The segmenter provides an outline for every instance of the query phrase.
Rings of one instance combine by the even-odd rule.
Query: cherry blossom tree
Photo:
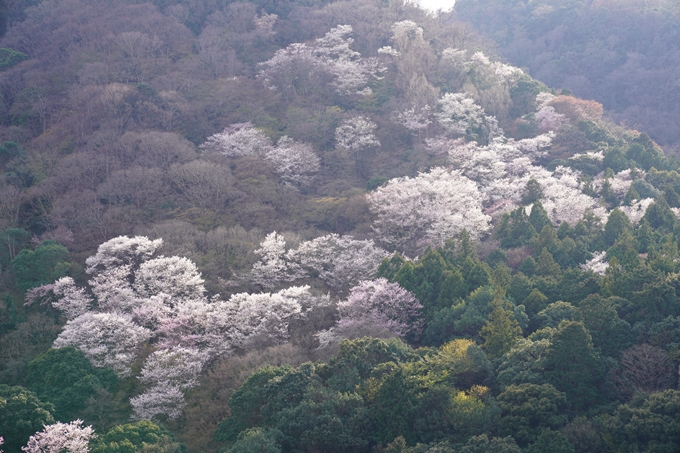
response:
[[[111,367],[123,376],[130,375],[130,364],[136,359],[140,345],[147,343],[156,348],[143,365],[140,381],[148,386],[144,392],[131,400],[136,416],[141,419],[162,414],[172,418],[178,415],[183,403],[183,393],[194,386],[205,363],[217,356],[248,348],[263,341],[276,344],[287,341],[289,322],[302,319],[316,307],[330,304],[330,297],[313,295],[308,286],[288,288],[275,293],[253,294],[235,294],[225,301],[216,296],[209,299],[205,296],[204,283],[194,263],[183,257],[154,256],[162,245],[162,240],[153,241],[143,237],[119,237],[102,244],[95,255],[86,260],[87,271],[91,276],[88,289],[76,287],[73,279],[65,278],[30,292],[31,302],[40,301],[50,303],[65,314],[68,321],[54,343],[54,347],[74,346],[82,351],[95,366]],[[274,232],[265,242],[262,252],[265,262],[260,271],[264,275],[278,272],[276,264],[266,262],[278,259],[284,251],[278,236]]]
[[[181,409],[185,406],[184,393],[197,385],[199,376],[209,356],[206,352],[190,348],[177,347],[170,349],[163,349],[153,352],[145,362],[141,372],[140,381],[150,387],[141,394],[132,398],[130,402],[136,419],[149,419],[156,418],[160,415],[164,415],[171,419],[177,418],[181,413]]]
[[[393,247],[410,252],[419,252],[429,245],[440,245],[448,238],[455,236],[466,228],[473,237],[479,237],[490,229],[490,217],[482,212],[483,197],[474,182],[465,176],[458,170],[448,170],[442,167],[436,167],[426,173],[420,173],[414,178],[404,177],[391,180],[384,186],[369,194],[368,199],[370,209],[377,217],[373,226],[381,241]]]
[[[140,379],[141,382],[148,385],[172,385],[184,390],[192,389],[197,383],[197,379],[204,365],[210,356],[204,351],[192,348],[179,347],[169,349],[161,349],[153,352],[146,360],[142,369]]]
[[[627,215],[629,219],[632,224],[637,224],[642,218],[645,214],[648,207],[654,203],[654,199],[650,198],[639,200],[629,206],[620,206],[619,209]]]
[[[51,298],[51,305],[62,312],[66,318],[70,320],[74,319],[90,310],[93,302],[91,297],[86,293],[84,289],[76,287],[75,282],[71,277],[64,277],[51,284],[45,285],[29,290],[26,295],[26,304],[29,305],[36,301],[44,301]]]
[[[431,108],[426,105],[425,107],[418,109],[415,107],[400,112],[398,111],[393,114],[391,118],[394,122],[401,125],[419,137],[423,131],[427,129],[430,124],[432,124],[431,115]]]
[[[302,242],[297,248],[286,251],[284,238],[274,232],[268,235],[255,252],[262,257],[254,266],[249,276],[251,282],[269,289],[275,288],[282,282],[288,282],[311,276],[317,277],[336,291],[345,291],[360,281],[372,277],[383,259],[389,256],[388,252],[377,247],[372,240],[357,240],[350,236],[342,236],[335,234],[330,234],[308,241]]]
[[[286,136],[279,138],[277,147],[273,148],[265,155],[265,159],[273,163],[275,173],[277,173],[285,183],[301,186],[306,186],[310,185],[315,175],[320,169],[320,160],[310,144],[298,143]]]
[[[185,257],[158,257],[142,263],[134,274],[134,290],[139,297],[145,298],[162,293],[169,295],[172,299],[191,298],[201,298],[205,292],[204,281],[200,275],[195,264]]]
[[[57,348],[69,346],[73,346],[81,350],[94,365],[100,367],[111,367],[123,376],[130,374],[129,365],[136,359],[138,347],[153,336],[153,332],[134,323],[130,316],[113,313],[94,313],[88,312],[68,321],[63,330],[54,342],[53,347]]]
[[[275,171],[285,183],[303,186],[309,185],[314,175],[320,168],[320,160],[310,145],[296,142],[286,136],[282,137],[275,148],[270,140],[262,131],[255,128],[249,123],[240,123],[229,126],[222,132],[209,137],[209,139],[199,147],[220,153],[228,157],[237,157],[250,156],[259,157],[272,163]]]
[[[332,288],[338,291],[345,291],[362,280],[373,277],[383,259],[388,257],[389,253],[375,246],[372,240],[357,240],[350,236],[340,236],[336,234],[330,234],[300,244],[298,248],[289,252],[287,256],[290,261],[298,263],[300,267],[323,281]]]
[[[340,124],[336,130],[335,135],[337,148],[354,155],[358,156],[359,152],[374,146],[379,147],[380,143],[375,134],[376,124],[362,114],[351,118]]]
[[[424,38],[424,29],[411,20],[404,20],[393,24],[391,28],[392,34],[391,39],[394,47],[384,47],[378,51],[380,55],[389,56],[392,64],[396,70],[396,76],[393,83],[396,90],[405,100],[407,104],[419,108],[423,108],[434,103],[439,95],[439,89],[433,86],[426,76],[430,71],[430,65],[436,58],[429,41]]]
[[[89,452],[89,442],[96,436],[91,426],[82,427],[83,420],[78,419],[67,424],[59,422],[49,425],[45,425],[43,430],[30,437],[27,445],[21,448],[26,453],[60,453],[64,452],[73,453],[85,453]]]
[[[404,336],[408,334],[419,335],[424,321],[421,318],[422,306],[412,293],[404,289],[396,283],[392,283],[383,278],[377,280],[363,281],[351,289],[348,298],[338,303],[339,320],[336,329],[336,335],[346,329],[354,328],[359,324],[390,331],[397,336]]]
[[[255,128],[250,122],[245,123],[238,123],[230,125],[221,132],[210,136],[199,148],[220,153],[228,157],[259,156],[261,157],[267,154],[273,146],[271,140],[260,130]]]
[[[282,282],[294,281],[307,275],[293,262],[286,259],[286,248],[285,239],[274,231],[265,237],[265,239],[260,243],[260,247],[253,252],[262,258],[254,264],[249,277],[251,282],[264,288],[271,289],[276,287]]]
[[[585,263],[579,266],[583,271],[589,270],[599,275],[604,276],[609,265],[606,259],[606,252],[601,251],[593,253],[593,257]]]
[[[137,420],[150,420],[159,418],[159,416],[165,416],[170,419],[176,419],[182,414],[182,409],[186,406],[186,402],[184,398],[184,392],[176,386],[170,385],[157,386],[152,387],[141,394],[130,399],[130,401],[133,411],[133,418]]]
[[[542,107],[535,113],[534,118],[538,126],[539,131],[544,132],[557,130],[564,124],[568,123],[568,120],[565,115],[556,112],[553,106],[546,105]]]
[[[162,239],[150,240],[146,237],[142,236],[136,236],[131,238],[126,236],[120,236],[107,241],[99,246],[96,254],[86,259],[86,273],[93,274],[109,269],[116,268],[123,266],[130,266],[137,265],[153,256],[163,245]]]
[[[465,144],[465,138],[460,138],[452,139],[447,137],[444,135],[440,135],[435,137],[425,139],[425,147],[428,152],[435,156],[441,157],[444,156],[448,156],[451,151],[456,148]]]
[[[443,97],[438,100],[439,111],[435,113],[435,117],[439,123],[447,132],[457,135],[464,135],[470,130],[478,128],[482,126],[484,119],[484,112],[481,106],[477,105],[474,100],[468,97],[463,93],[446,93]]]
[[[364,95],[371,92],[366,84],[383,70],[373,58],[362,58],[359,53],[351,49],[353,31],[351,25],[339,25],[311,44],[294,43],[283,49],[278,50],[272,58],[260,64],[261,69],[258,76],[268,88],[281,91],[287,95],[306,95],[328,84],[334,87],[337,93],[345,95],[359,94]]]

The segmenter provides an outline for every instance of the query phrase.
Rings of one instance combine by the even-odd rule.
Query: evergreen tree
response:
[[[543,196],[543,190],[540,183],[537,180],[532,178],[526,184],[522,196],[522,204],[526,205],[539,201]]]
[[[552,277],[558,278],[561,274],[561,270],[559,265],[555,262],[551,253],[545,248],[543,248],[537,260],[536,265],[536,273],[541,276]]]
[[[493,307],[486,324],[482,329],[479,334],[485,341],[482,347],[491,357],[499,357],[510,350],[517,340],[522,334],[522,329],[516,319],[507,302],[501,299],[498,294],[492,303]]]
[[[529,222],[537,232],[542,231],[545,226],[549,224],[552,228],[552,223],[548,215],[541,202],[538,201],[533,204],[529,218]]]
[[[649,206],[643,218],[647,220],[652,228],[656,230],[661,230],[667,232],[672,232],[676,223],[676,219],[667,202],[663,197],[659,197],[653,204]]]
[[[635,188],[632,184],[626,193],[624,198],[623,205],[628,206],[632,205],[632,204],[641,199],[641,197]]]
[[[627,216],[620,209],[616,208],[610,214],[604,229],[603,238],[606,245],[610,247],[615,243],[624,231],[632,231],[632,226]]]
[[[602,387],[604,380],[604,369],[599,355],[594,349],[591,336],[582,322],[574,321],[563,321],[559,326],[552,339],[552,344],[547,353],[544,361],[546,379],[559,390],[565,392],[570,403],[578,410],[584,410],[600,403],[606,397],[602,392]]]

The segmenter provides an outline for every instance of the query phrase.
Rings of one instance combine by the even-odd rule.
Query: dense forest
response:
[[[501,54],[517,66],[529,68],[532,76],[552,87],[569,89],[579,97],[596,100],[604,105],[611,117],[647,133],[670,152],[677,154],[680,149],[680,132],[677,127],[680,116],[680,4],[674,0],[543,0],[537,1],[515,0],[458,0],[455,5],[460,19],[473,23],[475,28],[495,41]]]
[[[574,11],[601,25],[592,32],[617,36],[606,20],[638,9],[635,2],[592,2],[588,9],[577,1],[538,10],[539,2],[460,1],[457,11],[432,15],[400,0],[277,1],[185,0],[164,1],[34,0],[2,2],[0,52],[0,448],[6,453],[204,453],[361,452],[382,453],[670,453],[680,450],[680,162],[657,143],[672,146],[677,128],[660,137],[656,128],[615,123],[623,104],[611,105],[605,86],[583,95],[563,78],[557,82],[512,54],[512,34],[483,36],[500,21],[520,34],[530,7],[533,25],[554,29]],[[646,101],[671,119],[678,106],[670,81],[663,105],[643,92],[661,87],[639,78],[630,105]],[[659,1],[644,13],[674,23],[676,11]],[[672,49],[656,41],[654,25],[646,35],[654,49]],[[487,23],[477,23],[479,12],[488,7]],[[580,44],[567,42],[578,61]]]

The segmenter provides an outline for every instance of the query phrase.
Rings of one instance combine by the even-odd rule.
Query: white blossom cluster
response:
[[[470,98],[463,93],[446,93],[438,100],[439,110],[435,113],[435,117],[441,126],[450,133],[458,135],[465,134],[468,130],[477,128],[481,126],[485,117],[483,109]]]
[[[553,172],[533,163],[547,152],[555,135],[548,127],[548,132],[529,139],[517,140],[491,135],[487,145],[480,145],[476,142],[467,142],[462,138],[454,139],[443,135],[425,140],[426,149],[435,156],[448,155],[451,169],[437,168],[421,173],[415,178],[395,178],[383,187],[367,195],[370,209],[377,217],[373,227],[382,242],[403,251],[421,251],[426,245],[436,245],[465,228],[477,237],[488,231],[490,218],[485,214],[484,205],[491,213],[500,207],[507,211],[520,204],[528,182],[533,179],[540,185],[542,194],[540,200],[555,226],[564,221],[575,224],[589,211],[604,223],[609,214],[603,201],[585,193],[579,170],[558,166]],[[450,134],[458,134],[487,120],[482,109],[463,94],[448,94],[440,100],[440,110],[433,115]],[[621,171],[608,181],[616,197],[623,197],[632,183],[631,171]],[[634,224],[641,219],[652,200],[640,200],[632,205],[621,207]],[[554,94],[542,93],[537,96],[538,109],[544,109],[554,98]],[[490,66],[483,54],[475,54],[471,60],[477,65]],[[605,157],[598,152],[575,157],[598,159]],[[601,187],[603,180],[600,176],[594,183]]]
[[[358,115],[342,122],[336,129],[335,133],[336,143],[336,147],[348,153],[352,153],[356,154],[360,151],[374,146],[379,147],[380,143],[377,137],[375,136],[376,124],[366,117],[362,115]]]
[[[342,236],[335,234],[325,235],[312,240],[303,242],[295,249],[286,250],[284,237],[272,231],[254,252],[262,258],[254,265],[249,277],[250,281],[270,290],[282,283],[312,276],[317,277],[336,291],[345,291],[360,281],[372,277],[383,259],[388,257],[389,253],[379,248],[370,240],[357,240],[350,236]]]
[[[206,298],[202,279],[194,263],[183,257],[154,256],[162,245],[162,240],[152,241],[145,237],[130,238],[122,236],[103,243],[95,255],[86,260],[87,271],[91,276],[88,291],[77,287],[69,276],[30,292],[26,297],[30,300],[46,300],[64,313],[68,321],[54,343],[54,348],[73,346],[81,350],[95,366],[112,368],[124,376],[130,374],[130,365],[137,359],[140,348],[146,343],[156,349],[144,362],[140,379],[147,387],[146,391],[130,400],[138,419],[151,418],[163,414],[172,418],[178,416],[184,403],[183,393],[196,385],[198,376],[206,363],[216,356],[247,348],[256,341],[279,343],[288,341],[288,323],[302,318],[315,306],[329,304],[328,296],[313,296],[308,286],[289,288],[278,293],[250,294],[235,294],[225,301],[216,296],[211,299]]]
[[[632,224],[637,224],[642,218],[645,214],[648,207],[654,203],[654,199],[650,198],[639,200],[629,206],[620,206],[619,209],[626,214]]]
[[[261,130],[257,129],[250,123],[238,123],[230,125],[221,132],[210,136],[199,148],[221,153],[227,157],[234,157],[253,156],[264,157],[270,151],[273,146],[272,142]]]
[[[353,31],[351,25],[339,25],[311,44],[295,43],[283,49],[278,50],[272,58],[260,64],[262,68],[258,75],[269,89],[305,95],[308,90],[320,87],[329,82],[339,94],[349,95],[354,94],[366,95],[371,93],[367,85],[371,79],[378,76],[382,69],[374,58],[364,58],[357,52],[351,49]]]
[[[593,253],[593,257],[585,263],[580,265],[580,268],[585,271],[591,271],[599,275],[604,276],[609,265],[606,259],[606,252],[602,251]]]
[[[490,230],[490,217],[482,212],[483,196],[475,182],[468,178],[459,170],[451,170],[441,167],[436,167],[413,178],[406,177],[390,180],[387,184],[368,195],[369,206],[376,216],[373,228],[384,243],[402,250],[418,252],[428,245],[440,245],[448,238],[455,236],[466,228],[475,238]]]
[[[85,453],[89,452],[89,444],[90,440],[96,437],[91,426],[82,427],[83,420],[78,419],[67,424],[59,422],[49,425],[45,425],[42,431],[37,432],[29,438],[27,445],[21,448],[26,453],[60,453],[64,452],[73,453]]]
[[[259,157],[272,163],[275,171],[285,183],[303,186],[309,185],[320,168],[320,159],[310,145],[296,142],[292,139],[286,136],[281,137],[275,147],[270,140],[261,130],[255,128],[251,123],[239,123],[227,127],[223,132],[210,136],[199,148],[221,153],[228,157],[239,157],[250,156]]]
[[[401,112],[395,112],[392,116],[392,121],[403,126],[410,131],[417,133],[426,129],[432,123],[431,116],[431,109],[428,105],[419,109],[413,108],[405,110]]]

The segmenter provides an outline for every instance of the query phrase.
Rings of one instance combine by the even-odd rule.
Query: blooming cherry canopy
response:
[[[288,95],[305,95],[328,84],[334,87],[337,93],[345,95],[357,94],[365,95],[371,92],[367,85],[372,78],[377,77],[382,70],[374,58],[362,58],[359,53],[351,49],[353,31],[351,25],[338,25],[322,37],[309,44],[301,43],[294,43],[283,49],[278,50],[272,58],[260,64],[262,68],[258,75],[267,87],[273,90],[279,90]]]
[[[183,257],[155,256],[163,242],[138,236],[132,238],[120,236],[102,244],[95,255],[86,260],[87,271],[91,276],[88,288],[77,288],[70,276],[32,291],[27,296],[29,303],[38,300],[50,303],[65,314],[68,321],[54,343],[54,347],[73,346],[81,350],[95,366],[110,367],[123,376],[130,374],[130,367],[143,344],[153,344],[156,350],[145,360],[140,379],[151,387],[131,401],[138,418],[163,414],[172,417],[177,416],[183,400],[178,396],[195,385],[197,377],[206,362],[215,356],[249,348],[255,339],[277,344],[288,340],[288,323],[304,318],[315,306],[328,304],[328,297],[313,296],[308,286],[289,288],[278,293],[252,294],[235,294],[225,301],[216,296],[210,299],[206,297],[202,279],[194,263]]]
[[[475,182],[463,175],[460,170],[449,170],[443,167],[436,167],[413,178],[406,177],[394,179],[368,195],[369,208],[377,216],[373,228],[383,242],[392,247],[409,252],[418,252],[430,245],[442,245],[447,238],[454,237],[464,229],[468,230],[473,237],[478,237],[490,229],[490,217],[483,213],[482,206],[483,197]]]
[[[85,427],[81,426],[83,421],[79,419],[66,424],[59,422],[49,425],[45,425],[43,430],[31,436],[26,446],[21,449],[26,453],[60,453],[64,452],[73,453],[85,453],[89,452],[89,441],[95,437],[94,431],[91,426]]]
[[[268,289],[274,288],[284,282],[291,282],[298,279],[313,276],[318,278],[336,291],[342,292],[361,281],[373,276],[383,259],[389,256],[388,252],[379,248],[370,240],[357,240],[350,236],[342,236],[335,234],[325,235],[312,240],[303,242],[295,249],[286,250],[284,237],[272,231],[254,252],[262,257],[259,262],[255,263],[249,277],[250,281]]]
[[[338,331],[360,323],[390,331],[398,336],[404,336],[409,333],[419,334],[423,323],[421,318],[422,306],[413,294],[403,288],[397,283],[392,283],[382,277],[378,279],[363,281],[351,289],[348,298],[338,303],[338,310],[340,318],[337,324]]]
[[[336,130],[335,135],[337,148],[349,153],[357,154],[358,152],[374,146],[379,147],[380,143],[375,134],[376,124],[362,114],[351,118],[341,123]]]
[[[212,135],[199,148],[221,153],[227,157],[243,157],[247,156],[258,157],[270,162],[273,166],[274,172],[279,175],[284,183],[302,186],[309,185],[320,168],[320,160],[310,145],[296,142],[287,136],[282,136],[274,147],[270,139],[260,130],[256,128],[250,123],[238,123],[227,127],[223,132]]]

